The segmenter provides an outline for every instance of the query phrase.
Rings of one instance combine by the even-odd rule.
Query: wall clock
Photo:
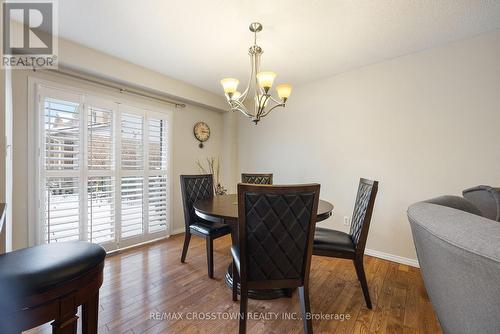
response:
[[[203,142],[207,141],[209,139],[210,135],[210,129],[208,125],[204,122],[197,122],[194,126],[193,132],[196,139],[200,142],[199,145],[200,148],[203,148]]]

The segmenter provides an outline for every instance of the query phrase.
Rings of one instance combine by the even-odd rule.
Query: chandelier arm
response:
[[[278,104],[277,104],[272,107],[266,112],[261,115],[260,114],[260,118],[262,118],[266,116],[273,110],[278,107],[285,107],[285,103],[280,103]]]
[[[267,101],[268,102],[270,95],[266,94],[260,94],[258,100],[258,109],[257,116],[259,119],[264,112]]]
[[[254,116],[249,113],[244,105],[244,104],[239,101],[232,100],[230,106],[231,106],[231,110],[235,111],[235,110],[240,112],[244,114],[246,116],[250,118],[251,118]]]
[[[272,96],[271,97],[270,96],[271,100],[277,104],[283,104],[283,102],[276,99]]]
[[[249,118],[253,118],[254,116],[246,112],[246,111],[239,108],[237,109],[236,110],[240,112],[245,116]]]
[[[251,69],[249,78],[246,89],[245,89],[240,98],[242,100],[240,101],[245,101],[245,100],[250,89],[251,84],[253,76],[254,76],[254,55],[250,55]]]

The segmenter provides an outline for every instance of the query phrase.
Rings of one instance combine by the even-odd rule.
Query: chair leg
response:
[[[232,299],[233,301],[237,301],[237,293],[238,287],[237,289],[238,283],[238,274],[236,266],[233,260],[232,265],[232,277],[233,281],[232,292]]]
[[[98,321],[99,299],[99,293],[98,293],[88,299],[86,303],[82,304],[82,334],[97,334],[98,330]]]
[[[306,286],[302,286],[298,288],[299,292],[300,304],[301,311],[304,325],[304,333],[307,334],[312,334],[313,332],[312,325],[312,321],[310,315],[311,310],[310,309],[309,294],[308,287]]]
[[[209,278],[213,278],[214,277],[213,272],[213,239],[209,237],[206,240],[206,248],[207,256],[208,272],[208,276]]]
[[[51,324],[52,326],[52,334],[77,334],[77,322],[78,316],[76,316],[77,310],[76,308],[72,308],[69,312],[61,313],[66,310],[61,310],[61,312]]]
[[[364,296],[367,308],[372,310],[372,305],[369,293],[369,291],[367,283],[363,264],[363,257],[359,257],[361,258],[356,258],[353,260],[357,275],[360,282],[361,286]]]
[[[246,286],[246,283],[242,283],[240,279],[240,311],[239,330],[239,334],[245,334],[246,332],[247,311],[248,303],[248,290]]]
[[[191,235],[188,230],[187,232],[186,230],[185,234],[184,243],[181,258],[181,262],[184,263],[186,258],[187,252],[191,237]]]

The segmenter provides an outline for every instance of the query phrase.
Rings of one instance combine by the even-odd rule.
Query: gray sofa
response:
[[[408,216],[425,285],[437,316],[444,332],[455,334],[466,333],[477,334],[500,333],[500,223],[482,216],[481,210],[464,198],[453,196],[445,196],[414,204],[408,208]]]
[[[464,189],[463,194],[464,198],[471,202],[478,208],[479,208],[483,216],[490,219],[495,220],[500,222],[500,188],[491,187],[491,186],[480,185],[472,188]]]

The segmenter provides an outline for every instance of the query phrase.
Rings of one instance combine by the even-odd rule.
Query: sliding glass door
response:
[[[94,96],[87,92],[71,91],[38,84],[37,89],[38,135],[39,158],[37,167],[40,190],[38,196],[37,243],[48,243],[75,240],[86,240],[101,244],[109,250],[122,248],[164,236],[169,233],[170,219],[170,180],[169,175],[170,129],[169,114],[131,105],[114,99]]]

